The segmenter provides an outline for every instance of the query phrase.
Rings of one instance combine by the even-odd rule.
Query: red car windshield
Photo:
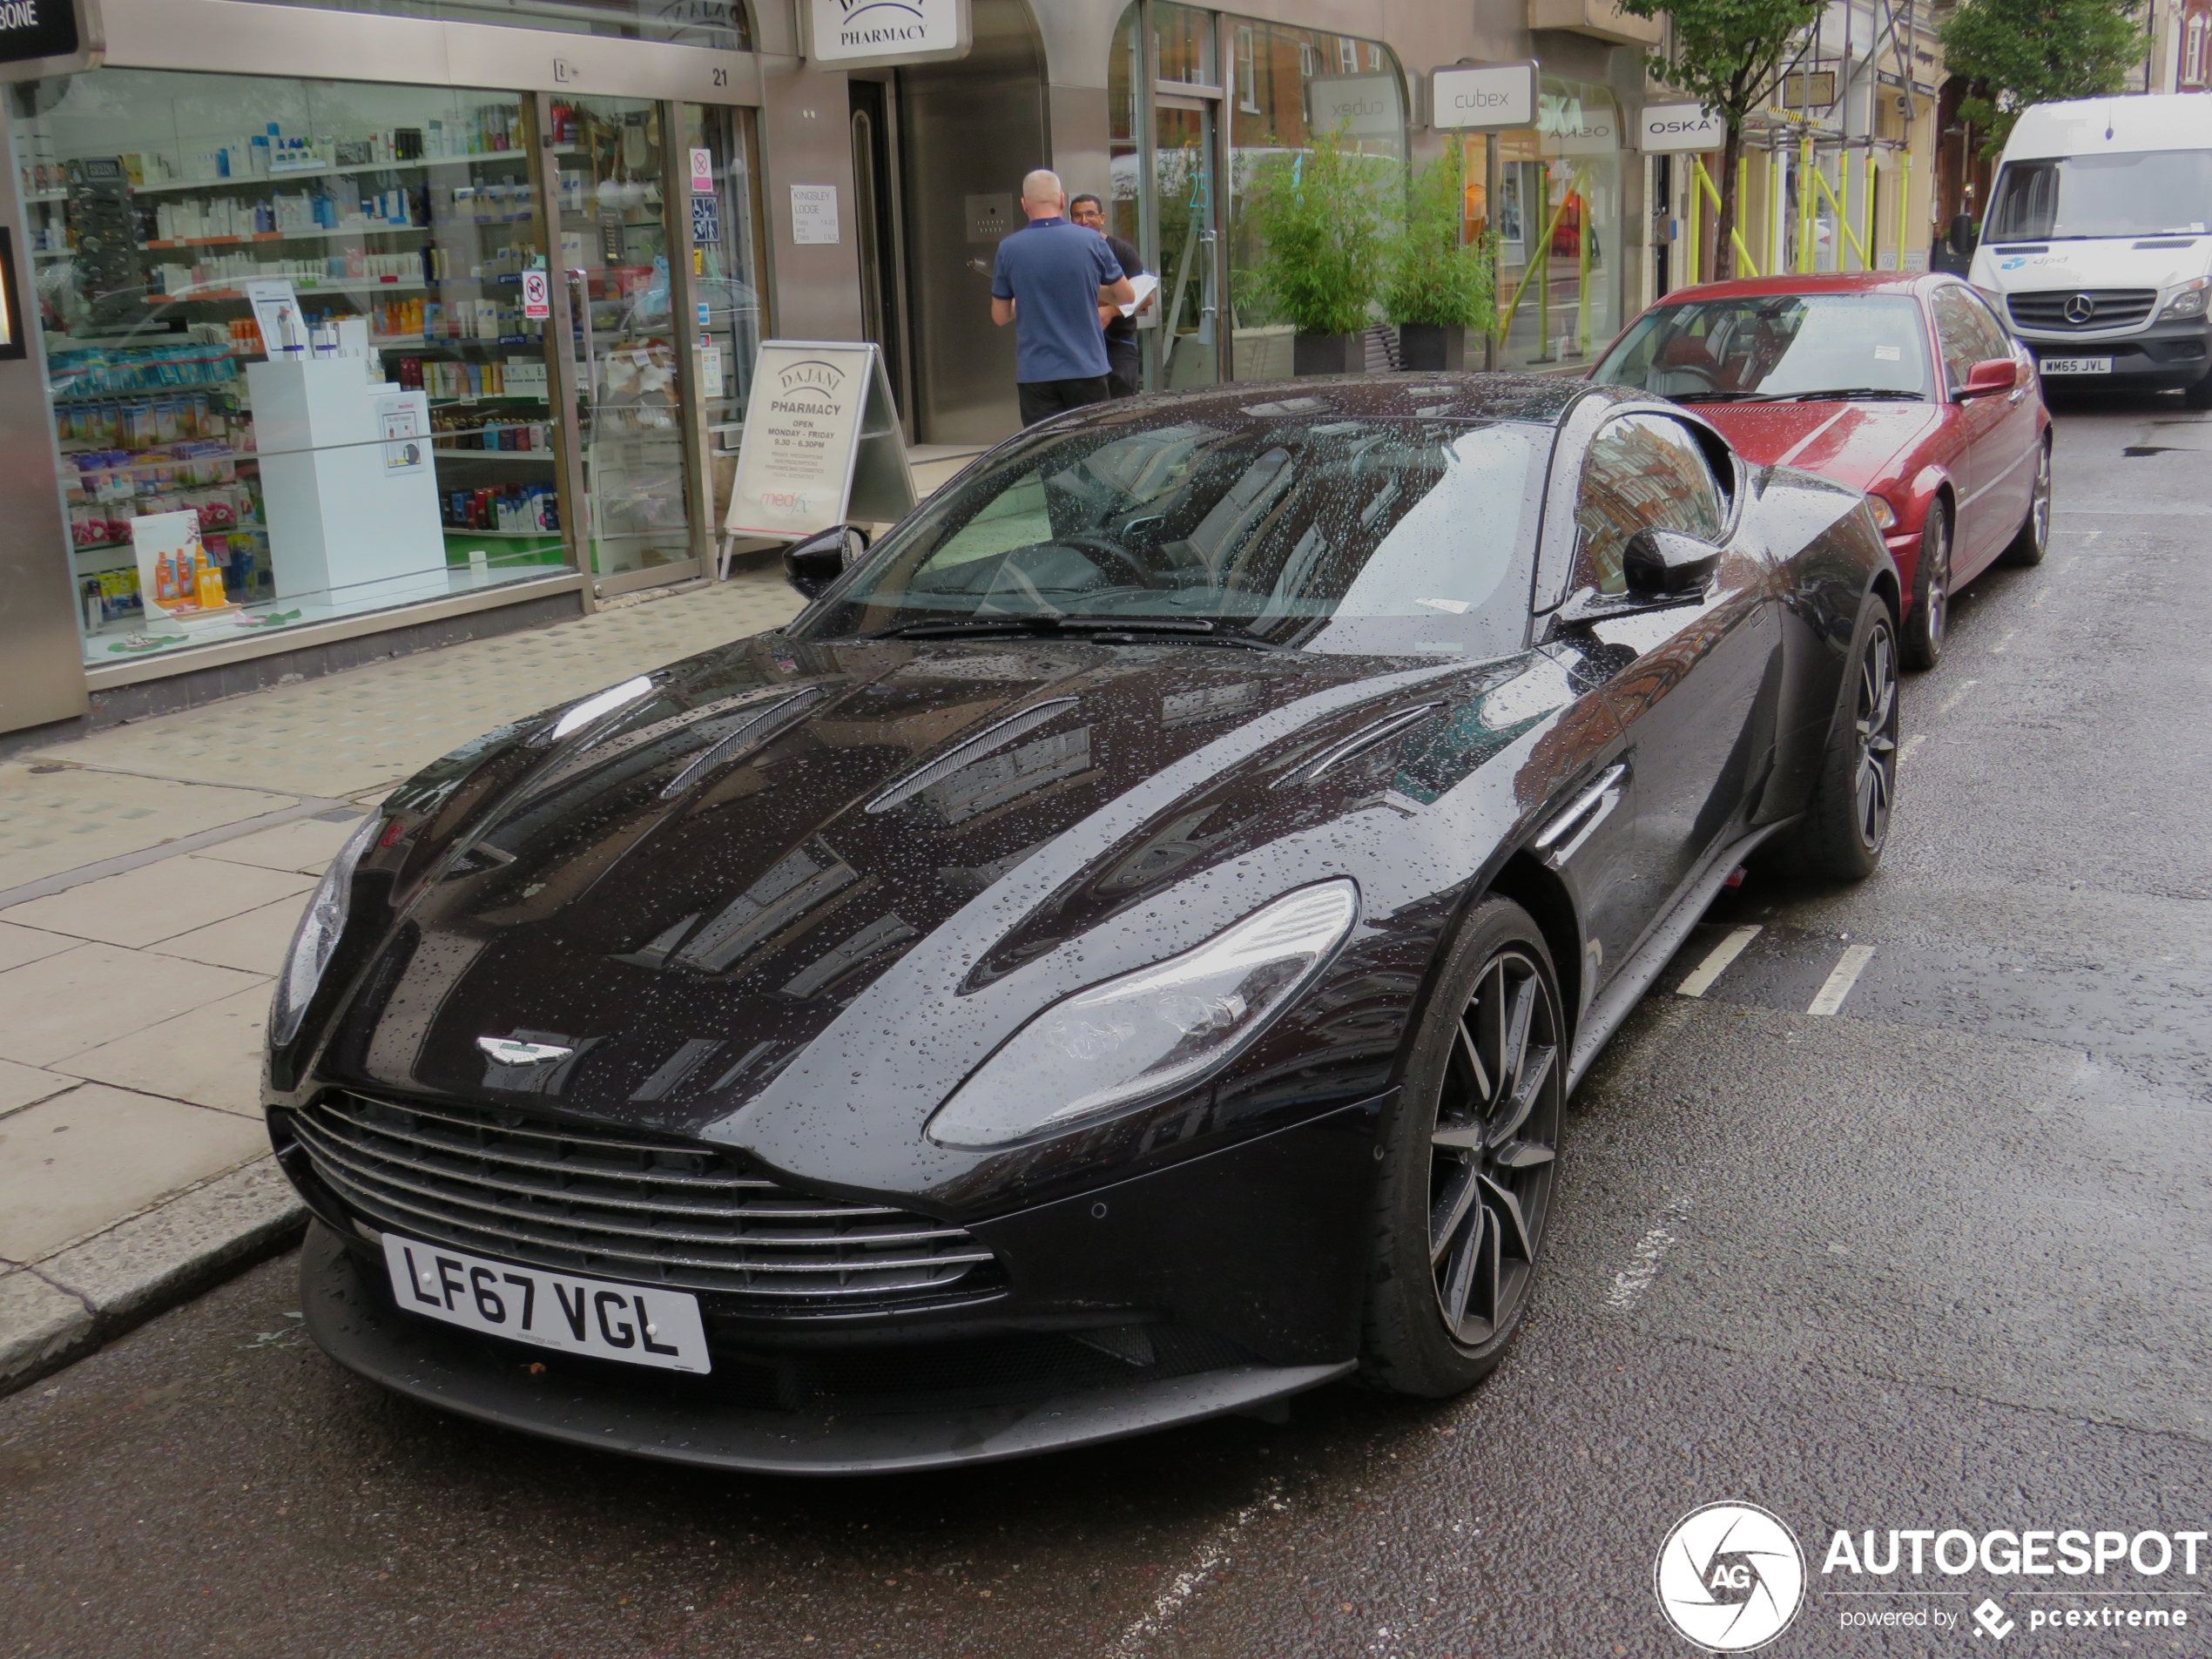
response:
[[[1596,381],[1634,387],[1683,402],[1844,399],[1925,400],[1930,394],[1930,365],[1919,302],[1905,295],[1840,292],[1797,294],[1744,294],[1657,307],[1640,318],[1592,374]]]

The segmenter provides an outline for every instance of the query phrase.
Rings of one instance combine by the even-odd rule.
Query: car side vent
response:
[[[866,811],[872,815],[888,812],[990,752],[1045,724],[1079,703],[1079,698],[1060,698],[1039,704],[992,725],[943,755],[895,781],[867,803]]]
[[[1432,718],[1445,705],[1440,701],[1433,701],[1396,711],[1374,721],[1281,774],[1270,786],[1277,789],[1312,782],[1332,769]]]

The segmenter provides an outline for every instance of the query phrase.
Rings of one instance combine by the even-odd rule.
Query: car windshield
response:
[[[2205,233],[2212,221],[2212,150],[2178,150],[2012,161],[2005,165],[1995,185],[1984,238],[1992,243]]]
[[[1592,374],[1596,381],[1635,387],[1681,401],[1774,401],[1854,396],[1924,399],[1929,395],[1930,371],[1925,327],[1918,301],[1900,294],[1842,293],[1743,295],[1656,307],[1641,317]]]
[[[1440,652],[1490,658],[1524,647],[1535,522],[1551,428],[1527,422],[1412,418],[1331,418],[1325,408],[1285,419],[1283,403],[1238,408],[1210,398],[1202,417],[1176,408],[1122,411],[1019,441],[945,489],[868,555],[842,587],[795,631],[811,638],[1022,631],[1287,647],[1340,653]]]

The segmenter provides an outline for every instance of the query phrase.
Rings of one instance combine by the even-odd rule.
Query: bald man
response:
[[[993,276],[992,314],[995,325],[1016,325],[1016,375],[1022,423],[1026,427],[1065,410],[1107,401],[1109,365],[1098,313],[1102,304],[1127,305],[1134,299],[1134,288],[1103,238],[1066,219],[1064,191],[1056,173],[1041,168],[1025,176],[1021,198],[1028,225],[1001,242]]]

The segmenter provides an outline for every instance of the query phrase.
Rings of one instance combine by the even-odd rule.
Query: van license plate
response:
[[[2109,374],[2113,372],[2113,358],[2108,357],[2045,357],[2040,363],[2040,371],[2046,374]]]
[[[695,1296],[662,1287],[624,1285],[486,1258],[385,1232],[383,1247],[395,1298],[402,1308],[478,1332],[597,1359],[703,1374],[712,1370]]]

